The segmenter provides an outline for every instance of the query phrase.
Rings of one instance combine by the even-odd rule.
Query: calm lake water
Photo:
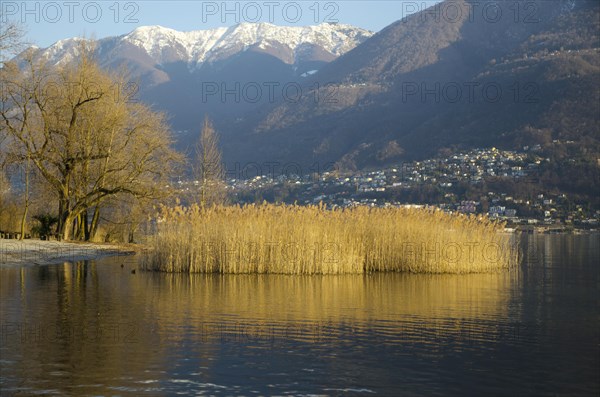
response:
[[[350,395],[550,395],[555,396],[596,395],[600,394],[600,235],[566,236],[523,236],[526,255],[520,269],[510,273],[489,275],[439,275],[381,274],[362,276],[261,276],[175,275],[131,272],[135,259],[128,257],[50,266],[0,270],[0,389],[2,395],[56,394],[61,395]]]

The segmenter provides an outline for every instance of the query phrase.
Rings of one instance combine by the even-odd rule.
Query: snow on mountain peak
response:
[[[294,53],[303,44],[313,44],[321,47],[335,56],[339,56],[350,50],[372,35],[370,31],[343,24],[325,24],[310,26],[279,26],[268,23],[241,23],[230,27],[224,27],[213,29],[182,32],[156,25],[140,27],[128,34],[120,37],[122,40],[145,50],[152,59],[159,64],[168,61],[167,52],[171,57],[174,49],[180,59],[196,65],[208,61],[218,60],[219,54],[228,53],[240,48],[245,49],[257,45],[263,49],[270,45],[278,44],[288,46]]]
[[[123,45],[132,45],[142,50],[157,64],[182,61],[187,63],[189,68],[193,69],[206,62],[213,62],[250,48],[258,48],[265,50],[271,47],[283,48],[289,54],[288,61],[293,62],[305,50],[307,45],[319,47],[337,57],[349,51],[373,35],[373,32],[349,25],[324,23],[319,25],[305,26],[280,26],[267,23],[241,23],[229,27],[183,32],[157,25],[139,27],[127,34],[116,37],[109,37],[99,40],[97,44],[110,43],[108,47],[98,44],[97,49],[105,50]],[[86,39],[72,38],[59,41],[47,48],[38,51],[52,63],[56,64],[68,62],[78,56],[78,41]]]
[[[29,48],[36,51],[40,51],[41,55],[52,64],[57,65],[67,63],[69,62],[79,55],[79,46],[82,41],[87,41],[87,39],[75,37],[77,38],[72,38],[60,40],[47,49],[43,50],[36,46],[32,46]]]

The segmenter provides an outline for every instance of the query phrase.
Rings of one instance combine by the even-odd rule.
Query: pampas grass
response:
[[[185,207],[161,208],[157,223],[157,234],[149,241],[150,249],[143,259],[143,267],[148,270],[172,272],[242,274],[257,273],[296,274],[357,274],[375,272],[398,271],[420,273],[472,273],[493,272],[508,268],[517,262],[517,251],[512,242],[510,235],[502,234],[503,225],[483,217],[449,214],[436,209],[378,208],[359,207],[329,210],[322,206],[292,206],[263,204],[242,206]]]

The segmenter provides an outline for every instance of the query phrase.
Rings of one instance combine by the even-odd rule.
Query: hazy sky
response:
[[[156,0],[134,1],[73,1],[69,0],[45,1],[0,0],[0,23],[10,20],[20,21],[28,32],[27,39],[31,44],[46,47],[61,39],[84,35],[99,38],[127,33],[139,26],[152,25],[159,25],[182,31],[208,29],[221,26],[230,26],[240,22],[269,22],[280,25],[302,26],[326,22],[337,22],[350,24],[375,31],[380,30],[391,23],[414,12],[439,2],[439,0],[411,0],[372,1],[364,0],[329,1],[261,1],[174,1]]]

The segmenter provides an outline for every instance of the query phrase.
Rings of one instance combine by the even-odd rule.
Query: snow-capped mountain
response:
[[[244,23],[228,28],[221,28],[188,32],[180,32],[158,26],[140,27],[122,38],[123,40],[144,49],[152,59],[161,64],[169,59],[173,54],[173,49],[181,59],[193,64],[198,64],[220,60],[230,54],[256,47],[265,50],[277,46],[287,46],[294,56],[301,55],[303,46],[310,45],[317,46],[337,57],[350,50],[370,36],[371,32],[345,25],[322,24],[317,26],[297,27],[289,27],[277,26],[265,23],[257,24]]]
[[[128,34],[98,40],[97,46],[101,61],[108,61],[103,56],[109,57],[118,49],[132,46],[158,66],[176,62],[185,62],[191,71],[205,63],[214,63],[248,50],[267,53],[277,57],[288,64],[295,64],[315,56],[314,53],[321,53],[319,58],[330,61],[351,50],[371,36],[372,32],[348,25],[327,23],[313,26],[278,26],[267,23],[242,23],[228,28],[224,27],[214,29],[183,32],[159,26],[146,26],[138,28]],[[48,48],[40,51],[50,62],[56,64],[76,58],[79,38],[73,38],[59,41]]]
[[[313,26],[278,26],[266,23],[242,23],[229,27],[183,32],[159,26],[140,27],[127,34],[95,40],[95,57],[102,68],[117,70],[126,67],[131,82],[137,84],[137,98],[167,113],[175,130],[187,131],[193,136],[205,113],[216,119],[235,120],[248,112],[254,112],[286,94],[283,88],[290,84],[298,86],[318,75],[320,69],[369,39],[373,32],[348,25],[326,23]],[[77,59],[82,38],[72,38],[59,41],[45,49],[33,48],[39,57],[43,57],[52,65],[60,65]]]
[[[95,41],[95,57],[99,64],[106,69],[121,69],[124,65],[129,72],[130,79],[138,85],[138,98],[172,115],[176,129],[187,130],[198,122],[200,110],[213,115],[226,113],[231,116],[256,108],[270,99],[270,94],[261,91],[257,100],[246,101],[244,88],[248,83],[253,87],[276,83],[282,85],[305,81],[327,64],[348,52],[371,37],[373,32],[348,25],[326,23],[313,26],[278,26],[267,23],[242,23],[230,27],[182,32],[160,26],[143,26],[125,35],[103,38]],[[32,48],[38,56],[46,59],[52,65],[64,64],[77,59],[82,38],[62,39],[46,49]],[[224,100],[219,92],[207,98],[205,94],[206,83],[229,92],[237,87],[237,92]]]

